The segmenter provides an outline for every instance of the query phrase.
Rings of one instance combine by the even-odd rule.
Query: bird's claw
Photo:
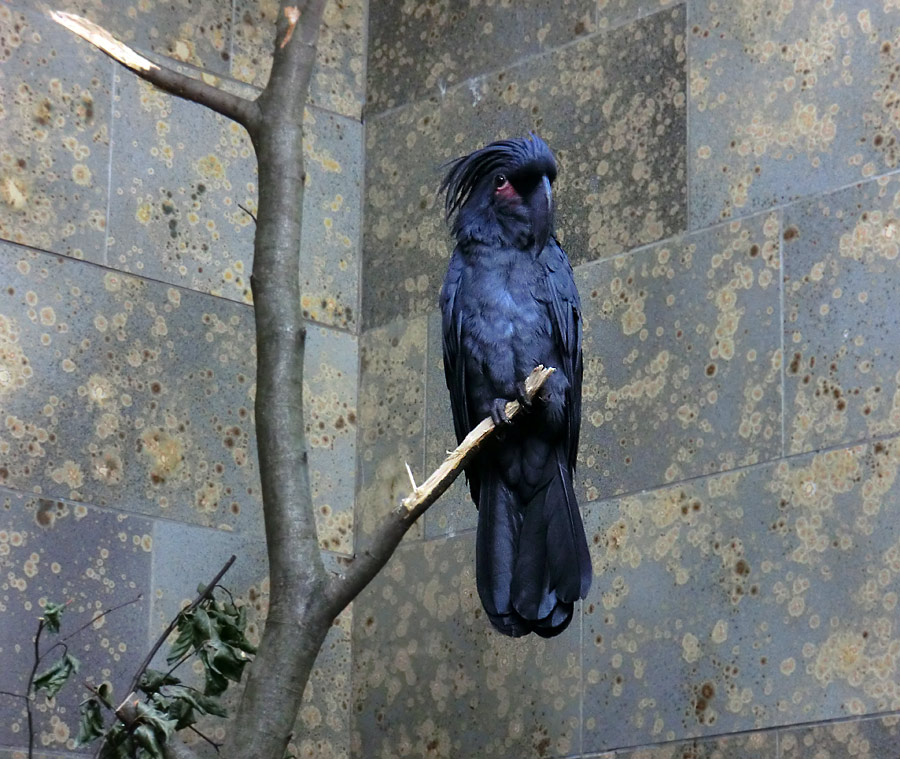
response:
[[[521,381],[516,384],[516,398],[523,410],[528,411],[532,409],[534,400],[528,397],[526,389],[525,382]]]
[[[506,413],[506,405],[508,401],[503,398],[495,398],[491,404],[490,415],[495,425],[495,426],[508,425],[512,423]]]

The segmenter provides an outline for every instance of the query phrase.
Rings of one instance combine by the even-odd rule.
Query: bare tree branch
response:
[[[492,419],[488,416],[478,424],[453,451],[449,453],[443,463],[419,486],[413,485],[413,492],[403,500],[399,506],[390,512],[380,527],[371,538],[367,547],[358,553],[344,574],[330,579],[326,592],[335,616],[348,605],[385,565],[404,535],[418,518],[446,491],[497,428]],[[555,369],[538,365],[525,380],[525,398],[529,401],[533,400]],[[510,401],[505,408],[507,417],[511,420],[522,411],[522,405],[517,401]]]
[[[151,61],[117,39],[105,29],[89,20],[73,14],[57,11],[50,11],[50,18],[92,44],[145,80],[172,94],[201,104],[243,125],[251,134],[258,129],[260,112],[255,102],[227,92],[204,82],[155,63]]]

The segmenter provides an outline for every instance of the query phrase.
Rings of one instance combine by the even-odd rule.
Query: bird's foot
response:
[[[528,397],[524,380],[516,384],[516,399],[524,411],[530,411],[533,406],[533,399]]]
[[[501,398],[495,398],[491,404],[490,415],[495,425],[495,426],[508,425],[512,423],[506,413],[506,409],[507,399]]]

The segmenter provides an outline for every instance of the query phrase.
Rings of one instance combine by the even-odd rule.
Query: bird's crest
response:
[[[535,133],[530,133],[528,137],[496,141],[468,155],[453,160],[444,165],[450,167],[440,186],[440,192],[446,192],[445,205],[446,218],[448,219],[463,206],[473,191],[483,178],[494,172],[502,170],[513,175],[517,169],[531,163],[541,166],[552,181],[556,174],[556,165],[554,157],[546,143]]]

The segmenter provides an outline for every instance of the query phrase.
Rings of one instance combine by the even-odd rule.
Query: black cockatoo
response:
[[[533,632],[548,638],[562,632],[572,619],[575,600],[585,598],[591,583],[591,562],[573,484],[581,415],[582,345],[580,303],[569,260],[553,234],[552,184],[557,174],[555,158],[543,140],[533,134],[526,138],[498,141],[452,162],[440,190],[446,192],[446,213],[457,241],[441,291],[444,366],[458,441],[489,414],[502,429],[466,470],[472,496],[479,510],[476,551],[476,572],[479,595],[492,624],[502,633],[517,637]],[[557,368],[528,412],[509,425],[504,408],[508,399],[524,400],[524,380],[538,363]]]

